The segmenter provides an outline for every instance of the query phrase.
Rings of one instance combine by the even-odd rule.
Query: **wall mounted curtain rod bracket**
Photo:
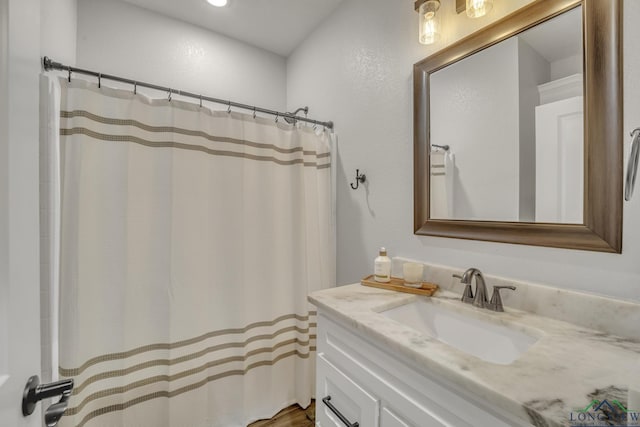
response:
[[[89,70],[73,67],[57,62],[46,56],[43,56],[42,61],[44,71],[67,71],[69,82],[71,81],[71,72],[97,77],[101,80],[105,79],[136,86],[134,90],[139,86],[155,90],[167,92],[171,91],[176,94],[182,96],[206,101],[214,103],[227,105],[229,113],[232,107],[245,110],[254,111],[269,115],[287,117],[294,120],[317,125],[321,125],[326,128],[333,129],[335,124],[331,121],[321,121],[310,119],[306,116],[298,116],[269,109],[212,97],[208,97],[202,95],[149,83],[112,75],[104,74]],[[307,111],[309,107],[304,107]]]

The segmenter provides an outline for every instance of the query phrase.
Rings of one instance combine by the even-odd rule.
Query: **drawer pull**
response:
[[[359,427],[359,423],[358,422],[352,423],[350,423],[348,419],[331,403],[330,404],[331,397],[330,395],[323,398],[322,397],[322,401],[347,427]]]

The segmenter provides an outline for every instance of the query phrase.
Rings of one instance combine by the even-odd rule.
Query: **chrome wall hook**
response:
[[[350,183],[351,188],[354,190],[358,189],[360,184],[360,183],[364,183],[366,181],[366,177],[364,174],[360,174],[359,171],[359,169],[356,169],[356,178],[355,176],[356,182],[354,187],[354,183]]]

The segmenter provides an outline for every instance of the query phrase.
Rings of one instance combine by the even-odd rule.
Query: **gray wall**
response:
[[[221,98],[278,110],[286,108],[286,66],[284,57],[181,21],[177,20],[119,1],[78,0],[77,62],[84,68],[131,78]],[[224,109],[224,105],[213,105],[218,109]]]
[[[640,300],[640,195],[624,205],[624,251],[621,255],[417,236],[413,235],[412,96],[412,64],[452,41],[526,3],[522,1],[496,2],[492,16],[473,21],[463,15],[455,16],[450,2],[443,2],[445,32],[442,43],[433,49],[417,44],[417,18],[411,3],[382,0],[347,0],[290,56],[287,65],[287,105],[309,104],[313,115],[334,120],[339,137],[338,180],[338,254],[337,283],[342,284],[355,282],[371,271],[378,246],[386,246],[391,254],[462,268],[476,266],[488,273],[625,298]],[[625,133],[640,125],[640,57],[634,54],[634,42],[640,38],[640,27],[634,24],[640,17],[640,1],[624,0],[624,7],[624,83]],[[357,167],[367,174],[368,185],[355,192],[348,188]]]

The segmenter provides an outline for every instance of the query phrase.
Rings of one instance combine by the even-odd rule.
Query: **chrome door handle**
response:
[[[48,427],[55,427],[67,408],[74,384],[73,379],[63,380],[47,384],[39,384],[39,377],[36,375],[29,378],[26,385],[23,393],[22,408],[22,412],[24,416],[30,415],[34,412],[36,404],[41,400],[57,396],[61,396],[60,400],[46,409],[44,413],[45,425]]]
[[[323,398],[322,397],[322,401],[347,427],[359,427],[359,423],[358,422],[352,423],[329,401],[331,401],[331,397],[330,395]]]

